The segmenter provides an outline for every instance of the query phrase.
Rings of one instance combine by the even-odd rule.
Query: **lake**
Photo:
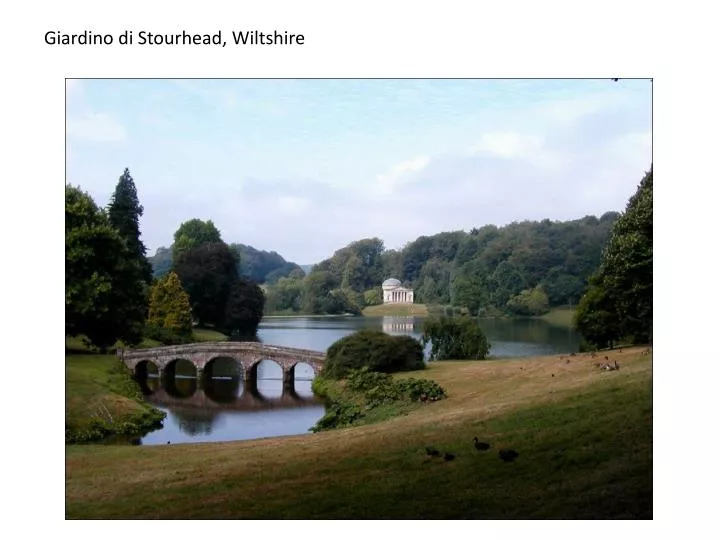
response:
[[[178,367],[176,378],[161,384],[157,378],[149,377],[144,384],[145,400],[167,413],[163,428],[149,433],[139,441],[147,445],[244,440],[306,433],[324,414],[324,405],[314,397],[310,388],[313,373],[309,366],[298,365],[293,388],[283,388],[281,368],[273,362],[263,360],[258,367],[257,388],[245,388],[243,381],[231,372],[206,380],[200,387],[192,369],[185,373]],[[266,344],[324,351],[335,341],[360,329],[381,329],[393,335],[409,335],[420,339],[423,317],[271,317],[263,320],[258,331],[259,340]],[[491,345],[491,358],[504,358],[569,353],[578,349],[581,337],[572,329],[552,325],[540,319],[487,319],[479,322]]]

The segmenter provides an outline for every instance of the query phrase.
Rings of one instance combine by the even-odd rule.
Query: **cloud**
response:
[[[484,133],[479,143],[472,150],[473,153],[483,153],[497,156],[505,158],[525,158],[535,153],[543,147],[543,138],[536,136],[526,136],[519,133],[508,132]]]
[[[380,195],[388,195],[397,191],[399,187],[412,181],[416,174],[424,169],[430,161],[429,157],[421,156],[400,163],[388,171],[380,174],[376,178],[374,184],[376,193]]]
[[[159,246],[169,246],[178,224],[192,218],[213,219],[227,242],[237,242],[280,253],[286,259],[305,264],[318,262],[354,240],[371,237],[383,238],[387,248],[398,248],[422,235],[527,219],[565,220],[624,208],[651,161],[651,105],[645,88],[623,96],[619,86],[578,97],[574,90],[530,84],[516,95],[486,95],[489,106],[479,106],[474,86],[466,88],[471,97],[449,95],[445,85],[430,96],[422,84],[405,91],[391,86],[392,104],[380,93],[367,102],[364,85],[349,97],[344,81],[317,85],[310,82],[194,81],[158,85],[156,94],[168,105],[162,109],[167,125],[147,123],[147,102],[116,109],[115,95],[103,102],[100,88],[85,81],[68,84],[68,160],[75,170],[69,180],[92,188],[97,201],[105,201],[126,160],[136,180],[145,212],[141,224],[144,240],[152,253]],[[266,105],[283,109],[290,117],[271,115]],[[90,147],[83,140],[124,142]],[[128,132],[117,117],[133,127]]]

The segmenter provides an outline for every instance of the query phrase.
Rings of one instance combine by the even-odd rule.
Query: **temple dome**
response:
[[[397,279],[393,278],[389,278],[382,283],[382,288],[392,288],[401,286],[401,282]]]

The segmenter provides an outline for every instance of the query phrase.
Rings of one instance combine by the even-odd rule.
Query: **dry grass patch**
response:
[[[424,376],[435,380],[448,391],[448,398],[382,423],[315,434],[229,443],[174,445],[151,447],[66,447],[66,511],[68,517],[263,518],[325,519],[330,518],[373,518],[647,517],[651,515],[652,484],[651,469],[651,356],[640,356],[641,349],[606,352],[612,362],[616,357],[622,368],[614,372],[600,372],[591,356],[552,356],[519,360],[502,360],[432,363]],[[426,456],[423,448],[429,445],[457,454],[456,461],[446,462]],[[503,463],[496,454],[499,444],[517,448],[521,455],[515,463]],[[491,451],[479,455],[471,445],[475,434],[493,443]]]

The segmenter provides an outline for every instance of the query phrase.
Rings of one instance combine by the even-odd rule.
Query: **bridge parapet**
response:
[[[197,343],[141,349],[117,349],[117,355],[129,369],[135,370],[138,364],[144,361],[149,361],[156,365],[161,373],[168,364],[179,359],[186,359],[194,365],[200,375],[208,362],[219,357],[228,357],[233,359],[241,365],[246,377],[250,376],[254,365],[265,359],[272,360],[280,365],[287,380],[292,380],[292,369],[296,364],[301,362],[310,365],[316,373],[321,369],[325,359],[325,354],[318,351],[268,345],[255,342],[205,342]]]

